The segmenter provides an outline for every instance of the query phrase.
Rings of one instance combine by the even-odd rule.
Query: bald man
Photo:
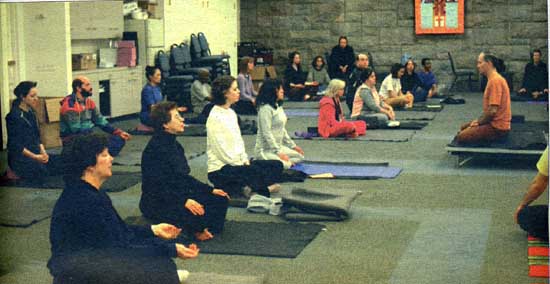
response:
[[[358,87],[361,86],[363,82],[360,81],[360,74],[369,67],[369,59],[367,55],[363,53],[359,53],[356,57],[356,68],[353,70],[348,79],[346,89],[346,103],[351,112],[352,109],[355,93]]]
[[[73,92],[61,101],[60,118],[60,135],[64,146],[71,142],[75,137],[91,133],[94,127],[97,126],[107,133],[111,134],[109,141],[109,151],[112,156],[117,156],[124,146],[126,141],[132,137],[128,133],[112,126],[100,113],[95,103],[91,98],[93,90],[88,78],[84,76],[78,76],[73,80],[72,85]]]

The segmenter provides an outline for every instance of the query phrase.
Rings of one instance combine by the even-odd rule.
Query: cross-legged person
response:
[[[484,75],[489,79],[483,97],[483,114],[478,118],[461,126],[460,131],[457,136],[457,142],[461,144],[482,144],[489,143],[505,136],[511,130],[511,115],[510,92],[506,81],[497,71],[495,67],[501,64],[499,59],[493,55],[487,53],[483,53],[478,56],[477,65],[479,73]]]
[[[172,258],[178,257],[183,259],[196,257],[199,251],[196,245],[185,246],[174,241],[182,230],[170,224],[162,223],[150,226],[127,225],[116,211],[108,194],[100,189],[102,184],[112,176],[112,165],[113,157],[109,154],[107,137],[99,134],[90,134],[77,136],[63,152],[63,160],[65,164],[65,187],[54,207],[50,227],[51,257],[47,265],[54,278],[53,284],[99,283],[104,284],[135,283],[143,284],[164,283],[177,284],[189,275],[187,271],[178,270]]]
[[[140,209],[145,217],[156,222],[167,222],[182,227],[186,233],[191,233],[200,241],[210,239],[223,230],[228,203],[229,195],[221,189],[216,189],[190,176],[190,168],[187,161],[184,148],[176,139],[176,135],[184,131],[184,122],[177,109],[177,105],[173,102],[163,102],[154,106],[151,112],[151,120],[155,133],[147,145],[142,155],[141,167],[142,171],[142,193],[140,203]]]
[[[294,164],[300,162],[304,157],[304,153],[302,149],[296,145],[287,132],[286,127],[287,117],[281,104],[284,97],[284,91],[281,81],[274,79],[267,79],[263,84],[258,95],[257,102],[259,108],[258,115],[258,133],[256,137],[255,152],[255,157],[260,160],[277,160],[281,161],[286,169],[290,168]]]
[[[353,104],[352,112],[350,116],[352,120],[362,120],[368,123],[368,126],[373,128],[378,127],[383,128],[387,126],[390,120],[395,120],[395,114],[392,107],[386,104],[376,90],[376,75],[373,69],[368,68],[363,72],[361,73],[359,77],[363,84],[359,86],[356,92]]]
[[[207,133],[208,178],[216,188],[222,188],[231,194],[243,194],[243,189],[248,189],[255,193],[270,197],[270,185],[272,189],[277,188],[276,183],[281,180],[283,165],[279,160],[256,160],[250,161],[246,152],[244,142],[242,138],[237,119],[237,115],[230,106],[238,101],[240,93],[235,78],[225,75],[214,80],[212,88],[212,100],[215,105],[211,111],[206,124]]]
[[[530,62],[525,66],[523,79],[521,88],[518,91],[518,95],[528,99],[537,100],[547,100],[549,91],[548,80],[548,73],[547,64],[542,61],[542,53],[540,49],[535,49],[532,53],[532,57]]]
[[[395,63],[391,68],[390,73],[383,81],[380,88],[380,95],[384,98],[384,102],[390,105],[395,108],[401,107],[405,107],[407,108],[412,107],[414,100],[414,96],[409,92],[403,94],[401,86],[400,78],[404,75],[405,69],[401,64]]]

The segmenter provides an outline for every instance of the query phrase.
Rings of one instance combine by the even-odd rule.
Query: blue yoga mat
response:
[[[378,166],[356,165],[329,164],[321,163],[311,163],[308,162],[304,163],[295,164],[291,169],[304,172],[309,175],[314,175],[330,173],[336,178],[349,179],[372,179],[383,178],[387,179],[394,178],[399,175],[402,170],[402,168]]]
[[[316,117],[320,114],[319,113],[317,110],[313,109],[285,109],[285,114],[289,117]]]

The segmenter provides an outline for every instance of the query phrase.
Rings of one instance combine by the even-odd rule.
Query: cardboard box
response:
[[[41,141],[45,148],[60,147],[62,144],[60,137],[60,102],[64,97],[59,97],[51,98],[40,98],[38,106],[36,110],[36,114],[39,124]]]
[[[80,54],[72,54],[72,69],[73,71],[82,70],[89,70],[96,69],[97,67],[97,57],[95,53],[84,53]]]

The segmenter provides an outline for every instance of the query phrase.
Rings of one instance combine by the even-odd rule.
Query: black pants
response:
[[[291,88],[293,87],[289,88],[287,95],[289,100],[292,101],[304,101],[304,98],[306,94],[306,90],[305,89],[295,88]]]
[[[165,283],[170,284],[179,284],[179,279],[177,273],[177,268],[173,260],[166,256],[152,255],[148,250],[137,249],[105,249],[93,251],[80,252],[70,256],[63,256],[51,261],[48,266],[54,278],[53,284],[118,284],[122,283],[143,284]]]
[[[206,193],[196,197],[190,198],[201,204],[205,210],[205,214],[201,216],[197,215],[193,215],[182,203],[181,207],[171,212],[161,212],[161,210],[152,214],[145,214],[146,211],[142,210],[144,216],[152,221],[160,223],[169,223],[177,226],[181,228],[186,232],[192,233],[201,232],[207,227],[211,233],[219,233],[223,231],[228,205],[228,198]]]
[[[548,205],[536,205],[534,206],[526,206],[519,212],[518,217],[518,222],[521,228],[526,231],[529,235],[546,240],[548,240]]]
[[[43,179],[48,176],[59,175],[63,173],[63,165],[61,156],[52,154],[53,155],[49,155],[49,159],[48,163],[44,164],[40,163],[22,155],[18,157],[13,159],[9,159],[9,165],[12,170],[21,178],[26,180],[30,182],[36,181],[38,183],[42,183]]]
[[[280,161],[270,160],[255,160],[251,162],[249,166],[236,166],[226,165],[219,170],[208,174],[208,178],[214,185],[214,187],[224,189],[230,194],[236,194],[238,195],[242,193],[242,187],[246,186],[250,186],[253,192],[269,197],[270,195],[269,191],[267,187],[280,181],[283,169],[283,165]]]
[[[257,113],[256,107],[253,105],[251,101],[239,100],[233,106],[233,108],[237,114],[244,115],[256,115]]]

